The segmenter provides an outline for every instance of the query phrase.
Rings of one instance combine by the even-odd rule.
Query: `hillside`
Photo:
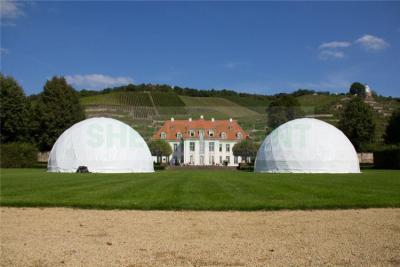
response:
[[[125,88],[106,89],[101,92],[95,92],[90,95],[85,91],[80,101],[84,106],[88,117],[102,116],[113,117],[125,122],[137,130],[148,141],[154,132],[162,125],[164,120],[174,117],[178,119],[198,118],[201,114],[207,119],[226,119],[231,118],[236,119],[243,128],[248,131],[253,139],[259,142],[263,140],[268,131],[266,108],[275,96],[244,94],[224,90],[220,91],[205,91],[190,89],[168,89],[166,86],[137,87],[129,90]],[[324,93],[309,93],[296,96],[302,107],[307,117],[318,118],[336,126],[341,107],[348,101],[348,97],[343,94],[339,95]],[[400,106],[400,102],[395,99],[390,99],[383,97],[376,97],[365,101],[376,111],[378,126],[378,140],[382,135],[386,124],[387,118],[395,108]]]

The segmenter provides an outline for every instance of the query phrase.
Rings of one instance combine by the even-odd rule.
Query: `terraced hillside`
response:
[[[224,98],[212,97],[196,97],[180,96],[180,97],[186,105],[186,108],[191,116],[198,116],[202,114],[206,114],[210,116],[214,116],[216,118],[225,118],[229,117],[238,118],[247,116],[251,116],[258,115],[259,113],[246,107],[240,105],[229,100]]]
[[[81,97],[81,102],[85,107],[86,112],[89,117],[97,116],[106,115],[110,113],[115,113],[117,114],[122,112],[129,114],[132,118],[137,119],[147,119],[151,118],[157,114],[157,111],[152,103],[150,95],[148,92],[114,92],[116,93],[103,94],[85,97]]]
[[[164,120],[174,117],[178,119],[197,118],[204,114],[206,119],[224,119],[235,118],[243,128],[248,131],[254,140],[262,141],[268,132],[266,108],[273,97],[268,96],[248,95],[221,95],[220,97],[179,95],[173,91],[119,91],[105,93],[89,96],[81,97],[81,102],[84,106],[88,117],[101,116],[113,117],[125,122],[137,130],[147,141],[157,129],[163,124]],[[320,94],[308,94],[297,97],[305,112],[307,117],[318,118],[334,125],[338,122],[339,109],[350,99],[344,95]],[[399,101],[395,99],[390,100],[378,96],[374,102],[369,102],[377,112],[378,130],[379,137],[383,134],[388,114],[400,105]]]
[[[185,108],[185,104],[178,95],[172,92],[160,92],[154,91],[156,92],[151,92],[151,96],[153,100],[154,105],[158,111],[159,115],[168,115],[187,114],[187,110]]]

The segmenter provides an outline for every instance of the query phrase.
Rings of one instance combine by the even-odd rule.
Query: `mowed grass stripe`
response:
[[[164,171],[151,174],[68,174],[47,173],[42,169],[2,169],[0,182],[1,195],[0,202],[2,206],[52,206],[109,209],[182,210],[265,210],[288,209],[319,209],[385,207],[400,207],[400,171],[364,170],[362,174],[259,174],[235,171],[179,170]]]

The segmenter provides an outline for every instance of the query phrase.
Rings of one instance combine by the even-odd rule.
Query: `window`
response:
[[[219,163],[222,164],[223,164],[222,156],[220,156],[219,159]]]
[[[177,139],[182,139],[182,135],[181,132],[178,132],[176,135]]]
[[[195,136],[195,132],[192,130],[190,130],[189,133],[190,137],[194,137]]]
[[[237,139],[242,139],[242,134],[243,133],[239,132],[237,134]]]
[[[236,155],[234,158],[234,164],[238,164],[238,157]]]
[[[230,152],[230,144],[226,144],[226,152]]]
[[[162,138],[160,139],[166,139],[166,133],[164,132],[162,132],[160,137]]]
[[[190,151],[195,151],[195,142],[190,142]]]
[[[230,156],[226,156],[226,161],[229,165],[230,163]]]
[[[193,155],[190,155],[190,164],[194,164]]]
[[[174,151],[177,151],[178,147],[178,144],[174,144]]]
[[[214,137],[214,130],[209,130],[209,137]]]
[[[219,152],[222,152],[222,144],[219,144]]]
[[[221,138],[224,139],[226,139],[226,133],[224,132],[221,133]]]
[[[214,165],[215,164],[214,155],[211,155],[209,158],[209,163],[210,165]]]
[[[209,142],[209,150],[210,152],[214,152],[214,142]]]

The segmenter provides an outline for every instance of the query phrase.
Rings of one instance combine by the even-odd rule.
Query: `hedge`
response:
[[[374,167],[380,169],[400,169],[400,147],[396,147],[394,148],[389,148],[374,152]]]
[[[19,168],[34,167],[37,163],[37,158],[38,150],[34,145],[26,143],[10,143],[6,144],[0,144],[0,168]]]
[[[239,170],[243,171],[247,171],[251,172],[254,171],[254,163],[246,163],[242,162],[241,164],[240,162],[237,168]]]

